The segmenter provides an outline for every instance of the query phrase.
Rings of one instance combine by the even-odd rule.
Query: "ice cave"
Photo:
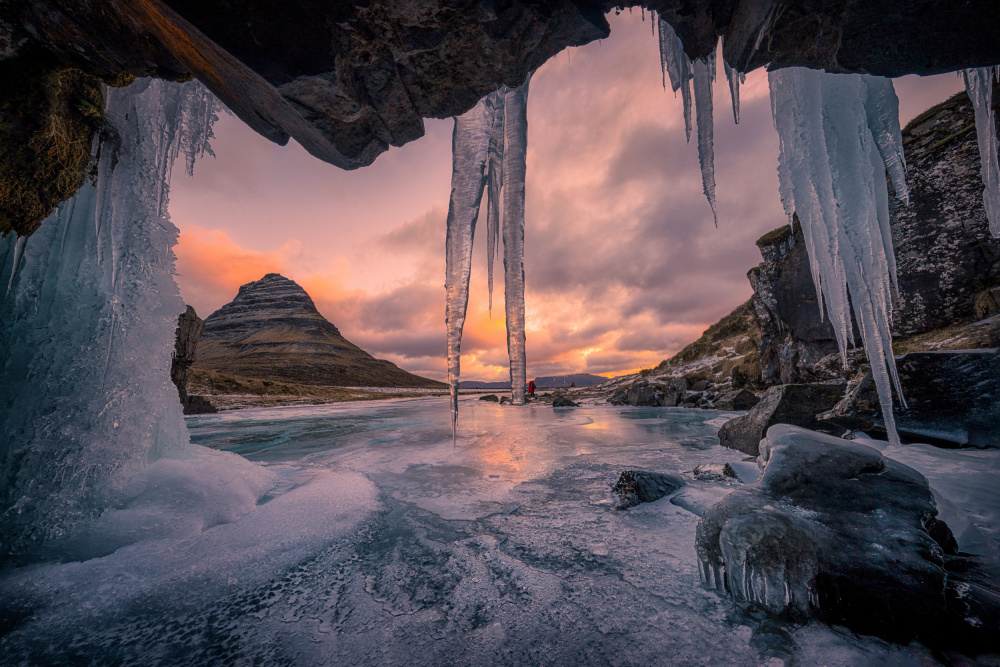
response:
[[[1000,659],[1000,38],[998,3],[712,0],[504,2],[11,0],[0,16],[0,664],[313,665],[989,665]]]

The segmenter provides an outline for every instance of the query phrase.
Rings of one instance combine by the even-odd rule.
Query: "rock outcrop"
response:
[[[431,387],[444,388],[445,384],[407,373],[388,361],[376,359],[344,338],[336,327],[320,314],[308,294],[293,281],[273,273],[241,287],[235,299],[207,317],[194,367],[241,377],[319,386]]]
[[[619,478],[611,489],[618,497],[616,504],[616,509],[625,509],[636,506],[642,503],[653,502],[675,492],[685,484],[684,480],[676,475],[634,470],[628,470],[621,473]]]
[[[1000,352],[992,349],[945,352],[915,352],[898,357],[896,361],[903,392],[907,402],[906,409],[897,409],[895,414],[897,431],[904,441],[930,442],[950,447],[1000,447]],[[879,402],[872,377],[869,371],[832,410],[820,416],[820,420],[849,429],[857,429],[869,432],[884,428]]]
[[[774,617],[811,618],[903,643],[918,640],[934,647],[960,648],[965,654],[995,649],[995,631],[1000,621],[1000,596],[969,573],[976,568],[976,560],[955,555],[955,542],[948,527],[936,517],[937,511],[926,479],[915,470],[886,457],[872,447],[786,425],[770,428],[759,457],[765,472],[757,483],[745,485],[705,511],[697,529],[696,547],[706,582],[729,594],[739,608]]]
[[[773,424],[789,424],[812,429],[829,428],[818,419],[817,415],[830,409],[842,399],[847,388],[847,383],[828,383],[779,385],[769,388],[758,403],[745,415],[729,421],[719,431],[720,445],[757,457],[759,444],[767,431]]]
[[[216,408],[208,400],[201,396],[188,394],[189,370],[195,361],[199,340],[205,328],[204,322],[199,318],[194,309],[189,305],[179,317],[176,331],[175,348],[171,365],[171,379],[177,388],[184,414],[201,414],[217,412]]]

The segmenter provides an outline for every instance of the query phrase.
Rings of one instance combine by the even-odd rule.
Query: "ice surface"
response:
[[[114,138],[101,145],[95,183],[88,182],[42,224],[26,246],[11,239],[0,241],[0,256],[8,267],[24,252],[7,297],[0,304],[0,368],[0,465],[0,532],[3,536],[0,558],[71,557],[108,551],[135,540],[180,529],[166,525],[190,520],[205,525],[226,520],[249,508],[268,485],[266,474],[238,458],[192,451],[169,372],[177,315],[185,309],[174,281],[173,248],[178,232],[166,216],[169,177],[174,160],[183,152],[188,160],[206,150],[215,101],[200,83],[176,84],[157,80],[140,80],[128,87],[107,89],[104,116]],[[229,505],[218,492],[215,509],[198,509],[199,518],[183,517],[175,505],[152,502],[159,474],[169,465],[153,463],[169,457],[191,461],[197,454],[206,460],[188,469],[193,475],[224,458],[211,483],[240,487]],[[110,507],[133,514],[119,522],[104,511]],[[98,538],[92,519],[104,521]]]
[[[831,74],[803,68],[788,68],[769,72],[772,113],[779,140],[779,191],[789,221],[795,213],[801,222],[822,313],[830,318],[845,364],[848,347],[854,344],[851,307],[871,363],[887,429],[893,442],[898,442],[892,412],[891,388],[893,383],[905,408],[892,353],[890,329],[892,301],[891,290],[896,277],[888,214],[887,166],[897,196],[906,197],[905,173],[898,120],[898,103],[890,80],[870,76]]]
[[[670,408],[585,407],[566,414],[532,404],[516,411],[469,398],[461,407],[475,426],[451,447],[449,402],[438,398],[243,411],[188,418],[194,442],[240,450],[279,479],[273,491],[235,521],[191,535],[146,540],[94,560],[8,569],[0,574],[0,616],[12,622],[0,645],[5,664],[204,664],[389,665],[757,665],[774,658],[752,640],[752,629],[729,618],[729,600],[700,586],[693,544],[698,516],[666,500],[622,511],[613,510],[611,486],[622,470],[637,468],[681,475],[704,493],[691,501],[702,505],[736,487],[695,481],[690,472],[697,465],[728,460],[733,453],[718,446],[712,421],[719,412]],[[858,664],[857,655],[877,664],[903,650],[818,626],[788,627],[779,655],[802,664]],[[928,652],[914,647],[905,655],[934,664]],[[799,637],[808,637],[808,653],[801,653]]]
[[[997,155],[998,145],[996,125],[992,103],[994,81],[1000,74],[1000,65],[966,70],[962,72],[968,94],[974,106],[978,141],[981,159],[981,177],[984,185],[983,198],[991,232],[994,237],[1000,237],[1000,168]]]
[[[714,52],[708,57],[692,62],[685,53],[681,42],[670,24],[660,18],[659,23],[659,46],[661,65],[664,77],[664,86],[668,75],[674,94],[680,89],[683,102],[686,137],[690,142],[692,127],[692,105],[691,82],[694,88],[694,103],[697,117],[699,158],[704,191],[712,210],[716,226],[718,225],[715,190],[713,134],[714,130],[712,88],[716,75],[716,57]]]
[[[500,202],[502,198],[505,281],[505,303],[513,403],[524,404],[525,356],[523,247],[525,161],[527,135],[526,109],[528,86],[527,80],[522,86],[513,89],[505,87],[485,97],[470,111],[456,118],[453,139],[453,171],[447,227],[446,312],[449,381],[453,414],[453,436],[457,428],[458,387],[460,379],[461,340],[467,309],[474,234],[484,191],[488,183],[487,224],[487,245],[490,312],[492,308],[493,265],[501,230]]]

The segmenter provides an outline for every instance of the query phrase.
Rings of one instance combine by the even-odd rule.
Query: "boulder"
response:
[[[683,479],[675,475],[633,470],[627,470],[622,473],[612,489],[618,496],[617,509],[626,509],[645,502],[652,502],[675,492],[685,484]]]
[[[714,402],[715,408],[721,410],[750,410],[760,402],[760,398],[748,390],[742,389],[725,392],[716,398]]]
[[[657,395],[656,388],[648,384],[639,384],[629,390],[627,401],[629,405],[636,407],[655,407],[660,405]]]
[[[695,382],[689,387],[691,391],[699,392],[703,392],[708,389],[708,382],[703,379]]]
[[[910,353],[897,358],[897,367],[907,407],[895,411],[897,431],[904,441],[917,441],[944,446],[1000,447],[1000,353],[996,350],[962,350],[964,351]],[[842,428],[879,432],[884,427],[880,404],[870,370],[836,406],[821,416],[822,420]]]
[[[758,403],[745,415],[732,420],[723,425],[719,432],[720,444],[753,456],[759,455],[758,446],[769,426],[779,423],[790,424],[813,429],[824,429],[824,424],[817,420],[816,415],[832,408],[843,396],[847,387],[846,383],[827,383],[779,385],[768,389]]]
[[[609,404],[622,406],[628,404],[628,400],[629,388],[623,387],[616,390],[607,400]]]
[[[492,394],[487,394],[489,395],[484,395],[479,398],[480,401],[499,402],[499,396]]]
[[[669,390],[662,393],[659,397],[659,405],[669,407],[675,407],[682,401],[683,393],[675,390]]]
[[[510,398],[506,396],[502,396],[499,400],[499,404],[503,404],[512,402]]]
[[[553,399],[552,404],[553,408],[566,407],[578,407],[578,404],[571,400],[562,396],[557,396]]]
[[[781,423],[769,429],[758,460],[765,470],[759,481],[745,485],[705,511],[696,531],[696,548],[705,582],[729,594],[738,608],[776,617],[819,620],[902,643],[918,640],[932,646],[954,646],[972,652],[995,648],[995,630],[1000,611],[996,591],[976,576],[973,559],[945,555],[954,548],[954,539],[940,520],[926,479],[913,469],[885,457],[875,448]]]

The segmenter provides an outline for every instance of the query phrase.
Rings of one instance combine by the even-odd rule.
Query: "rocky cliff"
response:
[[[175,348],[171,363],[171,378],[178,390],[180,401],[183,408],[184,414],[199,414],[216,412],[215,407],[203,397],[195,395],[189,395],[188,391],[190,370],[196,358],[198,344],[205,327],[204,321],[197,315],[193,307],[189,305],[179,317],[175,336]]]
[[[293,281],[273,273],[241,287],[235,299],[206,318],[204,333],[199,344],[195,368],[246,378],[316,386],[431,387],[444,387],[444,384],[405,372],[390,362],[377,359],[344,338],[336,327],[320,314],[308,294]]]
[[[931,350],[966,346],[962,334],[954,328],[986,318],[1000,310],[996,296],[1000,282],[1000,241],[991,237],[983,206],[979,156],[972,106],[966,94],[962,92],[911,121],[903,131],[910,196],[909,206],[890,196],[893,242],[898,269],[899,295],[894,304],[893,334],[895,339],[921,338]],[[840,374],[839,362],[829,357],[838,351],[830,322],[822,320],[801,229],[796,224],[792,230],[786,225],[757,240],[764,261],[747,274],[755,292],[752,302],[761,332],[762,377],[766,384],[806,382],[828,379]],[[998,345],[1000,340],[990,341],[990,328],[977,327],[974,346]],[[935,332],[947,330],[951,345],[934,347]]]

